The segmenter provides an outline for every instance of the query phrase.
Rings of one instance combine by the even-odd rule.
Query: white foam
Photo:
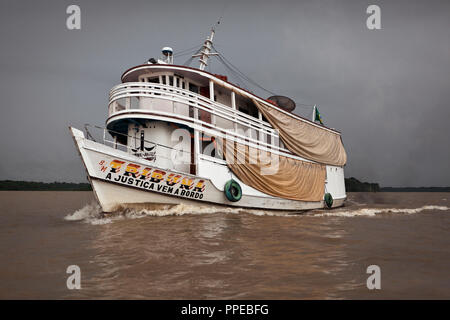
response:
[[[155,210],[147,209],[126,209],[124,213],[127,218],[139,218],[147,216],[167,216],[171,215],[180,216],[190,214],[188,215],[201,214],[210,214],[221,213],[230,214],[247,213],[261,216],[264,215],[283,215],[283,213],[272,212],[270,211],[259,210],[240,208],[226,207],[204,206],[197,206],[182,204],[177,205],[173,206]]]
[[[297,216],[297,215],[290,213],[278,211],[268,211],[251,209],[227,207],[205,206],[197,206],[181,204],[170,206],[170,205],[157,209],[136,209],[126,208],[121,211],[110,214],[103,214],[100,206],[96,203],[90,203],[72,213],[67,215],[64,219],[68,221],[80,221],[94,225],[101,225],[110,223],[114,221],[126,219],[135,219],[152,216],[156,217],[171,216],[193,215],[204,214],[215,214],[219,213],[232,214],[246,213],[258,216]]]
[[[312,215],[315,216],[329,216],[344,217],[367,216],[374,216],[379,214],[388,213],[413,214],[421,212],[427,210],[438,210],[445,211],[450,210],[450,208],[445,206],[427,205],[417,208],[364,208],[356,210],[349,211],[339,210],[335,210],[327,212],[323,212]]]
[[[351,210],[339,209],[335,209],[330,211],[318,210],[309,211],[304,214],[296,214],[291,212],[273,211],[226,207],[204,206],[197,206],[182,204],[172,206],[168,206],[158,209],[124,209],[123,211],[110,214],[102,215],[101,207],[96,203],[90,203],[71,214],[68,214],[64,219],[70,221],[80,221],[94,225],[102,225],[110,223],[114,221],[126,219],[135,219],[152,216],[155,217],[208,214],[226,213],[224,214],[235,214],[244,213],[259,216],[299,217],[305,216],[320,217],[349,217],[364,216],[371,217],[385,213],[412,214],[421,212],[427,210],[438,210],[445,211],[450,210],[447,206],[428,205],[417,208],[364,208]]]
[[[94,202],[94,203],[87,204],[82,208],[78,210],[71,214],[69,214],[63,219],[70,221],[78,221],[83,220],[94,215],[98,215],[99,216],[101,212],[101,208],[98,204]]]
[[[170,206],[160,209],[124,209],[124,215],[128,218],[139,218],[147,216],[168,216],[172,215],[176,216],[180,216],[188,214],[208,214],[221,212],[232,213],[238,213],[232,207],[230,211],[230,209],[226,208],[225,209],[212,206],[195,206],[183,204],[177,204],[179,205]]]
[[[112,220],[108,218],[103,218],[101,214],[102,212],[101,207],[97,203],[93,202],[94,203],[87,204],[82,208],[78,210],[71,214],[65,215],[64,219],[68,221],[81,221],[95,225],[106,224],[111,222]]]

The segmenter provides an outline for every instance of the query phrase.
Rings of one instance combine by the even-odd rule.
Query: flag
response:
[[[323,125],[322,117],[321,116],[317,107],[315,109],[315,121],[319,121],[321,125],[322,124]]]

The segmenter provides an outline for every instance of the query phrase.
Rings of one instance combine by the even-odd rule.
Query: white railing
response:
[[[117,150],[123,151],[128,153],[139,158],[142,158],[137,151],[137,148],[127,144],[123,144],[116,140],[110,140],[111,134],[118,136],[125,137],[128,141],[128,138],[135,138],[135,137],[116,131],[99,126],[89,124],[85,124],[84,127],[87,139],[113,148]],[[157,146],[159,151],[159,148],[180,154],[181,153],[187,154],[190,159],[191,152],[186,151],[181,148],[171,147],[157,142],[144,139],[145,144]],[[156,150],[156,156],[168,160],[173,161],[175,156],[173,154],[169,157],[162,153]],[[187,165],[192,165],[196,163],[189,163]],[[102,133],[100,138],[99,133]],[[90,133],[92,129],[93,133]]]
[[[272,128],[270,124],[264,121],[246,114],[223,104],[219,103],[201,95],[192,92],[187,90],[167,85],[139,82],[131,82],[114,86],[110,92],[109,99],[109,115],[110,117],[120,112],[130,110],[143,110],[152,111],[145,108],[141,108],[140,98],[149,98],[160,99],[173,102],[166,112],[170,113],[175,116],[179,116],[176,103],[187,106],[193,110],[188,117],[204,125],[216,127],[216,129],[230,131],[230,129],[237,131],[237,125],[246,128],[247,133],[249,129],[259,132],[259,137],[263,136],[270,136],[275,140],[279,138],[277,132]],[[233,124],[233,128],[228,128],[216,126],[217,117],[229,121]],[[199,110],[211,116],[211,122],[202,121],[197,114]],[[131,98],[137,99],[133,105]],[[266,144],[273,148],[274,144]],[[257,139],[258,142],[261,143],[261,139]],[[121,100],[125,103],[120,104]]]

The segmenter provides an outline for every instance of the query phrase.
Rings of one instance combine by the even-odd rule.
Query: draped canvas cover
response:
[[[346,163],[347,157],[340,135],[315,126],[305,121],[299,120],[289,115],[270,107],[255,100],[253,100],[258,108],[271,124],[274,128],[279,130],[279,136],[287,148],[295,154],[306,159],[329,165],[342,166]]]
[[[323,201],[326,172],[324,165],[311,163],[273,154],[263,151],[229,140],[225,140],[221,142],[217,141],[220,149],[222,149],[228,166],[237,177],[244,183],[264,193],[274,196],[287,199],[307,201]]]

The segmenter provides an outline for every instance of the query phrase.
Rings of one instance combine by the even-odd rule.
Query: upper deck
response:
[[[227,81],[225,77],[197,69],[182,66],[161,64],[147,64],[134,67],[126,71],[122,76],[123,83],[112,88],[109,98],[109,115],[107,121],[108,129],[120,132],[127,132],[127,120],[136,121],[150,119],[176,123],[199,130],[211,136],[219,136],[225,138],[227,135],[245,142],[252,146],[297,158],[287,149],[279,138],[277,132],[253,103],[257,101],[316,127],[336,133],[336,131],[315,123],[278,107],[271,102],[263,99]]]
[[[153,83],[166,84],[191,91],[194,93],[199,93],[205,97],[210,98],[212,90],[214,91],[214,96],[211,100],[224,103],[229,107],[233,107],[232,102],[233,94],[244,99],[251,100],[253,99],[258,101],[287,114],[297,119],[308,123],[319,128],[340,134],[338,131],[316,123],[293,113],[284,110],[275,105],[272,101],[264,99],[228,81],[226,76],[214,74],[195,68],[177,65],[157,64],[143,64],[131,68],[127,70],[122,74],[121,79],[122,83],[133,82],[149,82]],[[248,111],[243,105],[237,107],[245,113]],[[222,96],[222,91],[227,91],[226,97]],[[158,76],[163,75],[170,77],[166,80],[162,77]],[[177,77],[172,81],[171,76]],[[189,84],[193,84],[194,86],[190,88]],[[152,75],[159,79],[152,78]],[[196,83],[199,89],[195,88]],[[256,115],[257,111],[252,114]]]

